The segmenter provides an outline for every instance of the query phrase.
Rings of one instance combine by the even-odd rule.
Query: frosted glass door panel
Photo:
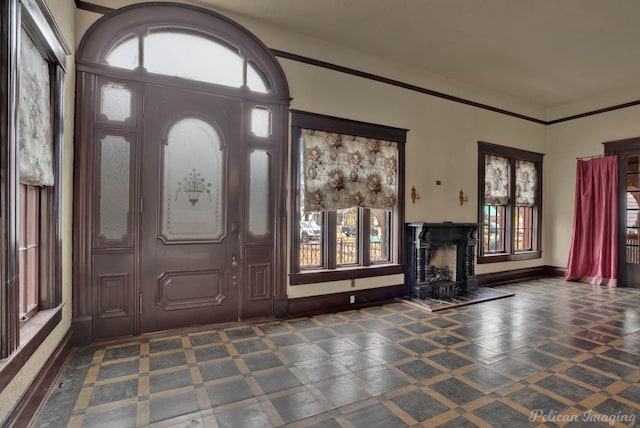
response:
[[[106,241],[121,241],[126,239],[128,235],[129,217],[129,203],[130,199],[129,190],[130,168],[130,144],[124,137],[107,135],[100,142],[100,178],[99,193],[100,197],[99,208],[99,231],[100,239]]]
[[[268,137],[271,133],[271,112],[267,108],[259,107],[254,107],[252,111],[251,118],[251,129],[254,135],[261,137]]]
[[[166,240],[211,240],[220,238],[224,232],[225,207],[223,198],[224,180],[224,155],[219,134],[211,125],[198,118],[184,118],[175,123],[171,128],[166,139],[167,143],[163,148],[163,187],[161,236]]]
[[[267,235],[270,231],[270,217],[269,202],[270,196],[269,192],[270,186],[270,154],[263,150],[256,150],[251,153],[250,158],[250,196],[249,219],[249,232],[255,236],[262,236]]]
[[[118,44],[107,54],[105,59],[107,63],[112,66],[132,70],[138,67],[139,59],[139,48],[138,37],[131,35]]]
[[[123,122],[131,117],[131,91],[125,85],[112,82],[110,82],[102,86],[101,91],[101,106],[100,111],[109,121]]]
[[[228,47],[216,41],[199,34],[175,30],[171,31],[164,30],[148,34],[144,39],[144,67],[150,72],[240,88],[243,83],[243,58]]]
[[[251,91],[263,93],[269,93],[269,87],[267,81],[262,72],[258,69],[256,65],[249,61],[247,63],[247,85]]]

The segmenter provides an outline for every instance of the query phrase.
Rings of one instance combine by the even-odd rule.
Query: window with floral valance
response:
[[[510,173],[511,167],[509,158],[492,155],[485,155],[485,190],[484,199],[485,203],[493,205],[503,205],[507,204],[509,200],[511,175]],[[535,202],[537,186],[537,179],[536,164],[530,161],[516,160],[515,165],[516,174],[515,179],[516,190],[515,195],[515,204],[519,206],[534,206]]]
[[[53,141],[51,115],[51,92],[49,63],[36,46],[26,31],[22,28],[19,70],[20,70],[19,89],[20,98],[18,105],[19,135],[19,170],[20,182],[27,185],[40,186],[52,186],[54,182],[53,159]]]
[[[60,233],[66,215],[62,210],[63,190],[62,175],[64,85],[66,59],[71,52],[46,4],[40,1],[2,0],[0,4],[0,25],[10,37],[1,37],[0,62],[0,78],[6,91],[0,99],[1,110],[7,114],[0,115],[0,126],[5,137],[0,148],[2,185],[0,189],[0,203],[4,217],[0,231],[3,258],[0,262],[0,279],[10,293],[0,293],[0,312],[4,320],[0,323],[0,370],[0,392],[9,384],[62,319],[62,241]]]
[[[542,154],[486,143],[479,142],[479,181],[484,184],[479,195],[479,218],[482,225],[481,232],[482,244],[478,259],[480,263],[537,258],[541,257],[541,221],[542,211],[541,190]]]
[[[537,176],[536,163],[528,161],[516,160],[516,206],[520,206],[533,207],[536,202],[537,180]]]
[[[491,155],[485,155],[485,193],[484,197],[485,203],[493,205],[503,205],[508,202],[509,194],[510,172],[510,166],[509,159],[503,157]]]
[[[403,172],[406,130],[299,111],[292,111],[292,156],[293,162],[292,181],[292,246],[290,283],[294,285],[399,273],[403,271],[400,256],[403,216],[404,177]]]
[[[397,204],[398,162],[398,150],[395,142],[314,130],[302,129],[302,136],[304,155],[304,186],[305,194],[304,207],[306,211],[340,210],[352,207],[391,209]]]

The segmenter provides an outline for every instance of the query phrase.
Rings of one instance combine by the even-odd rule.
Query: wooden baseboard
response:
[[[396,285],[387,287],[307,297],[288,300],[288,316],[302,316],[353,309],[385,303],[404,296],[404,285]],[[479,286],[489,286],[502,285],[539,278],[550,277],[563,277],[567,269],[548,265],[542,266],[490,273],[477,275]],[[355,303],[350,303],[351,296],[355,296]]]
[[[478,275],[477,276],[479,286],[488,286],[501,285],[547,276],[545,266],[539,266],[541,267],[526,268],[482,274]]]
[[[52,386],[62,369],[66,360],[70,353],[72,348],[71,341],[72,331],[70,328],[68,331],[26,391],[10,412],[4,422],[6,427],[25,427],[29,426],[44,401],[47,397]]]
[[[323,313],[354,309],[382,304],[391,301],[404,295],[404,284],[393,286],[339,293],[291,299],[288,300],[289,306],[288,311],[290,316],[294,316],[313,315]],[[353,296],[355,303],[350,303],[351,296]]]
[[[288,314],[288,300],[286,296],[282,296],[284,297],[275,297],[274,300],[274,314],[275,318],[282,318],[287,316]]]
[[[519,269],[490,273],[477,275],[478,281],[480,286],[487,286],[502,285],[539,278],[548,277],[563,277],[566,272],[566,268],[565,268],[546,265],[537,267]]]
[[[562,267],[550,266],[548,265],[544,267],[547,274],[547,276],[559,277],[563,277],[565,276],[567,271],[566,267]]]
[[[73,346],[87,345],[93,342],[93,320],[91,316],[85,316],[81,317],[74,317],[72,320],[71,330],[73,331]]]

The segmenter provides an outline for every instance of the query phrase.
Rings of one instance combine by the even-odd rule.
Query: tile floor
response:
[[[562,426],[575,427],[640,426],[640,290],[600,288],[553,279],[542,279],[500,288],[517,294],[512,297],[435,313],[431,313],[404,302],[311,317],[141,339],[115,345],[76,348],[35,421],[35,427],[261,427],[276,426],[305,427],[501,427]]]

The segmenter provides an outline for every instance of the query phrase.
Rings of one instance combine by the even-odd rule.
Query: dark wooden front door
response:
[[[239,230],[242,177],[241,102],[237,99],[149,85],[144,90],[144,122],[142,140],[141,189],[141,306],[140,329],[142,333],[199,324],[218,323],[238,320],[240,300],[240,267],[239,262],[241,251]]]

